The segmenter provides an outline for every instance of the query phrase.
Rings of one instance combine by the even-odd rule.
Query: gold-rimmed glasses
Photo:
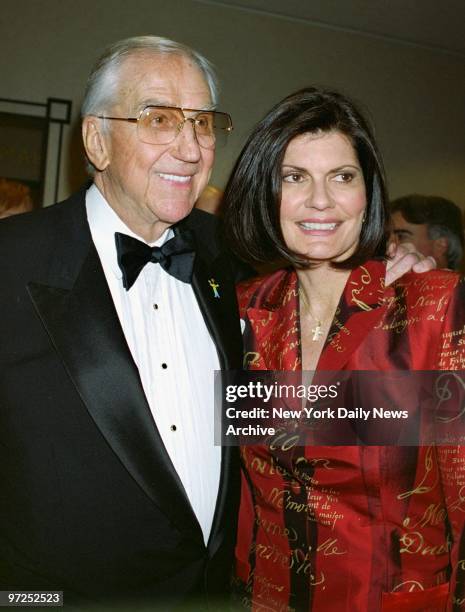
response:
[[[128,118],[97,115],[98,118],[116,121],[125,121],[137,124],[137,133],[140,141],[149,144],[170,144],[181,131],[187,121],[191,122],[198,142],[201,147],[208,149],[212,149],[225,143],[228,135],[233,129],[232,121],[229,114],[211,110],[204,110],[164,106],[148,106],[141,111],[138,117]],[[186,117],[185,112],[193,115]]]

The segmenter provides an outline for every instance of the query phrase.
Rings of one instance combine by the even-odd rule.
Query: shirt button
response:
[[[161,366],[163,369],[167,369],[167,367],[168,367],[166,363],[162,363]]]
[[[154,303],[153,305],[153,309],[156,310],[158,310],[158,304]]]
[[[173,432],[177,430],[177,429],[176,425],[173,424],[173,426],[172,424],[170,428],[172,432],[173,430]]]

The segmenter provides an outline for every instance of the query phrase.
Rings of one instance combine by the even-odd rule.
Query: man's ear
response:
[[[82,127],[82,135],[84,147],[88,158],[98,171],[103,171],[110,164],[107,140],[102,131],[102,123],[100,119],[92,116],[87,116],[83,118]]]

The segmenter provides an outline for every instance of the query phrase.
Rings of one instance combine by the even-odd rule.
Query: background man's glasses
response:
[[[233,129],[231,117],[226,113],[194,109],[163,106],[150,106],[142,110],[138,118],[109,117],[98,115],[98,118],[136,123],[139,141],[149,144],[170,144],[182,130],[186,122],[190,121],[193,126],[198,143],[202,148],[211,149],[226,143],[228,133]],[[193,113],[193,117],[186,117],[184,112]]]

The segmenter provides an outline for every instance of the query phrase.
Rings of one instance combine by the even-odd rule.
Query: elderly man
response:
[[[186,600],[202,610],[206,590],[211,598],[225,592],[230,572],[238,502],[236,457],[232,449],[215,447],[213,440],[213,370],[241,367],[241,338],[231,265],[216,236],[214,217],[191,208],[210,178],[216,141],[231,128],[230,116],[214,112],[216,101],[215,77],[207,60],[181,44],[155,37],[140,37],[119,42],[107,50],[91,73],[83,106],[83,139],[88,159],[94,170],[94,184],[63,203],[35,214],[3,222],[0,231],[1,258],[0,443],[1,500],[0,505],[0,589],[63,590],[65,602],[127,600],[132,610],[145,600],[165,611]]]
[[[234,449],[213,446],[213,370],[221,368],[241,368],[241,336],[234,291],[235,273],[217,235],[214,216],[191,209],[210,178],[216,144],[231,128],[229,116],[216,111],[215,79],[210,65],[201,55],[182,45],[153,36],[124,40],[108,49],[91,73],[83,107],[83,141],[94,175],[93,185],[59,205],[0,223],[1,300],[0,339],[0,539],[0,590],[63,590],[65,603],[121,604],[131,611],[143,606],[166,611],[188,603],[197,612],[211,602],[214,609],[222,609],[219,600],[227,591],[236,527],[239,470]]]

